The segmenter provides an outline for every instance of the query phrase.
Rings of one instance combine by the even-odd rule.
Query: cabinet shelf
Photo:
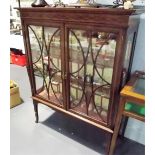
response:
[[[113,68],[114,57],[112,56],[108,56],[100,54],[99,54],[96,60],[97,60],[96,64],[95,64],[97,68],[103,69],[104,68]],[[72,56],[69,61],[73,63],[82,64],[84,63],[84,61],[82,57],[82,53],[81,53],[77,50],[73,50],[69,52],[73,53],[71,54]],[[87,59],[87,63],[91,65],[93,65],[92,57],[91,54],[89,54]],[[94,62],[95,60],[95,54],[93,56],[94,58]]]
[[[88,83],[87,82],[87,87],[90,87],[91,90],[93,84],[93,90],[97,89],[98,95],[103,96],[108,99],[110,98],[110,94],[109,96],[110,92],[110,86],[103,86],[103,84],[99,83],[101,84],[96,84],[92,83],[94,84]],[[84,81],[80,79],[81,80],[78,79],[70,78],[70,82],[72,83],[71,86],[72,87],[76,88],[77,85],[77,88],[82,90],[82,86],[84,85]],[[101,94],[99,93],[103,93],[104,90],[105,94]]]
[[[40,97],[50,101],[51,102],[55,104],[62,105],[63,105],[63,97],[61,93],[54,93],[56,94],[49,93],[49,96],[46,90],[45,89],[43,90],[38,94]]]
[[[101,69],[106,68],[113,68],[114,58],[114,56],[111,56],[99,54],[96,60],[97,60],[96,64],[95,64],[97,68]],[[72,59],[71,57],[69,61],[72,63],[74,63],[82,65],[84,62],[82,55],[79,50],[74,50],[70,51],[72,52]],[[50,58],[52,59],[56,59],[61,60],[61,56],[60,52],[61,53],[59,48],[53,47],[50,51],[51,55]],[[89,54],[87,59],[87,63],[91,65],[93,65],[92,58],[90,57],[93,57]],[[48,59],[46,55],[44,58],[44,64],[48,65]],[[94,60],[95,58],[95,53],[94,55]],[[35,51],[35,49],[32,50]],[[33,52],[36,53],[38,52]]]
[[[92,83],[92,84],[90,83],[85,84],[88,86],[86,87],[90,87],[90,90],[93,86],[93,90],[97,90],[96,93],[96,95],[98,95],[108,99],[110,98],[110,87],[109,85],[105,86],[103,85],[105,84],[97,83],[99,84]],[[70,87],[72,87],[76,89],[78,89],[82,91],[82,87],[84,86],[84,80],[83,82],[82,78],[78,79],[72,78],[70,78]],[[61,75],[55,75],[53,79],[52,77],[51,84],[54,85],[58,85],[62,84],[62,80]],[[47,81],[47,85],[49,85],[49,81]],[[47,75],[46,78],[48,77]]]

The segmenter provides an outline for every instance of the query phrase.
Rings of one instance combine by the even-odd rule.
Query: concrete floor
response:
[[[106,141],[105,133],[101,130],[75,119],[54,111],[46,106],[39,104],[39,122],[37,125],[35,122],[32,100],[30,99],[31,94],[29,82],[25,67],[19,67],[15,65],[10,66],[11,75],[10,79],[15,80],[19,85],[20,89],[20,93],[24,103],[16,107],[11,109],[10,114],[11,118],[10,119],[10,143],[11,155],[88,155],[103,155],[105,145]],[[138,143],[125,138],[126,139],[119,139],[117,145],[115,155],[144,155],[145,150],[145,146]]]

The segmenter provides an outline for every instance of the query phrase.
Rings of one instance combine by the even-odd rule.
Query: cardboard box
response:
[[[12,88],[10,88],[10,108],[12,108],[22,103],[22,101],[20,97],[19,88],[17,84],[16,85],[16,86]]]

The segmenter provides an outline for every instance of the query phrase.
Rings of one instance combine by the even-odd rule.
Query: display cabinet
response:
[[[131,65],[138,27],[139,21],[139,14],[143,10],[128,10],[120,9],[98,8],[48,8],[20,8],[21,20],[23,29],[23,33],[28,65],[27,66],[32,92],[32,96],[34,103],[34,107],[36,118],[36,122],[38,122],[38,103],[44,104],[55,110],[59,111],[88,123],[104,130],[113,135],[113,131],[115,124],[115,118],[118,110],[119,92],[122,87],[126,82],[130,74]]]

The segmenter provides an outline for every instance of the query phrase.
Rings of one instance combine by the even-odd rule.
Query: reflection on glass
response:
[[[70,85],[70,104],[71,102],[70,108],[83,114],[91,117],[100,121],[107,121],[107,114],[109,103],[110,94],[110,90],[112,79],[114,59],[116,46],[116,34],[112,33],[101,32],[95,31],[88,31],[71,29],[69,32],[69,57]]]
[[[133,90],[135,93],[139,93],[140,94],[145,95],[145,78],[141,78],[137,79],[135,84],[133,88]]]
[[[37,92],[40,97],[44,98],[53,102],[56,104],[60,104],[61,105],[63,101],[62,94],[62,89],[61,68],[61,62],[60,41],[60,29],[56,28],[49,27],[37,26],[30,25],[28,28],[29,31],[30,45],[32,56],[32,60],[35,78]]]
[[[136,33],[132,33],[127,36],[126,47],[125,58],[123,68],[122,84],[122,86],[124,86],[126,82],[127,78],[127,74],[130,63],[130,59],[132,51],[132,47],[135,39]]]

